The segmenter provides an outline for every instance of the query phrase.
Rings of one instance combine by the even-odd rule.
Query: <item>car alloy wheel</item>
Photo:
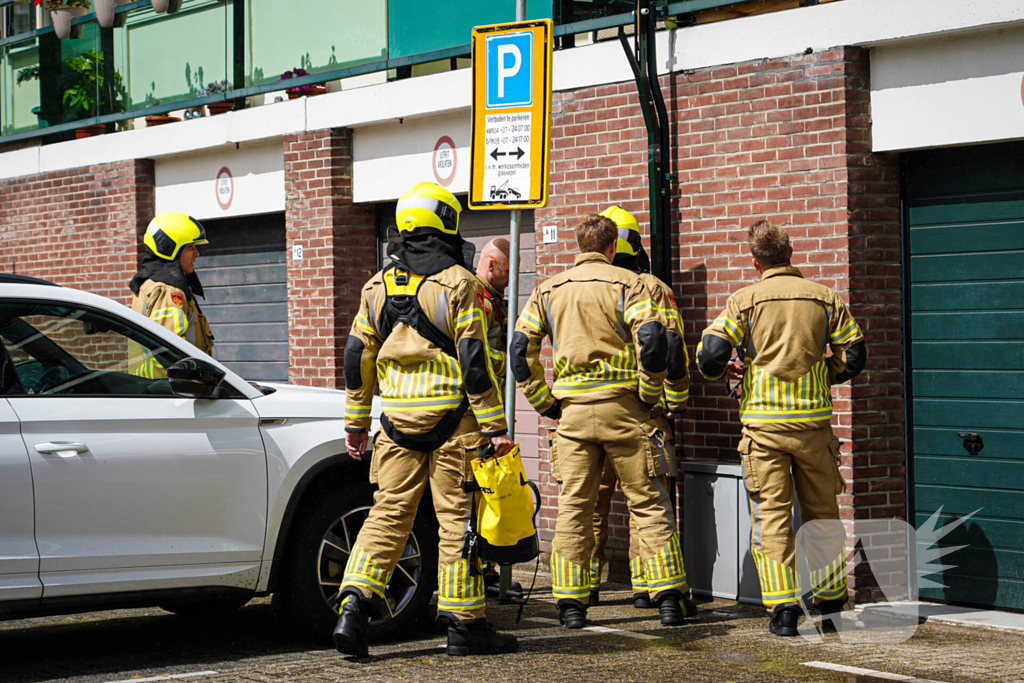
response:
[[[358,534],[369,513],[370,506],[363,506],[348,511],[332,524],[322,538],[317,560],[318,582],[323,599],[333,611],[337,614],[340,586],[349,556]],[[422,559],[419,542],[414,529],[410,534],[405,548],[386,589],[382,615],[371,620],[371,625],[383,624],[393,619],[408,608],[423,577]]]

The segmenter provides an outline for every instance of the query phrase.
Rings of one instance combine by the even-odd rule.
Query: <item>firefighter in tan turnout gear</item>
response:
[[[471,459],[491,443],[500,457],[512,448],[488,348],[486,318],[481,306],[481,285],[467,268],[472,265],[472,247],[458,235],[460,204],[450,192],[432,183],[417,184],[397,202],[397,225],[401,240],[388,246],[392,264],[376,275],[363,287],[360,306],[345,348],[346,416],[346,445],[351,456],[359,460],[367,447],[374,384],[379,384],[382,409],[381,430],[375,434],[369,478],[380,488],[352,549],[341,585],[341,613],[333,638],[340,653],[366,656],[368,621],[380,609],[389,580],[406,545],[421,496],[429,483],[439,527],[438,615],[449,619],[448,655],[493,654],[515,651],[517,644],[514,636],[498,634],[485,620],[484,580],[466,545],[473,497]]]
[[[669,418],[686,410],[690,384],[689,363],[684,341],[683,325],[670,287],[650,273],[650,261],[642,245],[639,225],[632,213],[613,205],[601,213],[616,224],[619,233],[612,265],[637,273],[648,289],[654,305],[666,323],[668,344],[667,371],[663,396],[651,413],[658,431],[654,437],[657,458],[664,459],[663,473],[653,481],[674,529],[678,529],[672,499],[669,495],[670,476],[677,471],[673,425]],[[595,509],[594,526],[596,547],[591,564],[590,606],[598,604],[602,570],[605,560],[605,548],[608,538],[608,517],[617,479],[616,473],[609,458],[605,463]],[[630,535],[629,554],[634,607],[642,609],[651,607],[647,571],[639,553],[639,538],[635,519],[630,515]],[[679,589],[683,594],[683,603],[688,617],[696,616],[697,608],[690,598],[685,582]]]
[[[580,250],[573,267],[536,287],[518,320],[509,355],[514,375],[527,400],[541,415],[559,419],[551,444],[551,474],[562,483],[551,556],[553,591],[563,623],[570,628],[583,628],[590,588],[590,568],[594,547],[593,518],[598,486],[606,460],[611,460],[639,530],[639,556],[647,569],[651,589],[665,625],[680,624],[684,616],[680,602],[686,586],[679,541],[655,483],[667,466],[655,438],[659,430],[649,413],[661,398],[667,369],[667,338],[665,326],[643,281],[635,274],[612,265],[618,233],[614,222],[603,216],[586,216],[575,231]],[[553,350],[555,380],[553,389],[548,386],[540,359],[541,342],[548,336]]]
[[[710,380],[741,369],[729,363],[734,346],[742,351],[742,397],[739,410],[743,433],[739,446],[749,496],[752,524],[752,551],[760,578],[763,603],[772,613],[768,630],[780,636],[797,636],[798,598],[809,590],[825,621],[836,627],[848,594],[845,573],[845,535],[839,521],[822,523],[811,544],[802,542],[812,586],[801,586],[795,570],[796,546],[792,522],[794,483],[804,529],[813,520],[838,520],[837,496],[845,486],[838,467],[839,443],[830,426],[832,412],[831,385],[850,380],[862,371],[867,357],[864,336],[838,293],[806,279],[790,264],[792,251],[786,231],[767,221],[761,221],[748,228],[749,246],[762,281],[731,294],[724,310],[704,332],[696,354],[697,369]]]
[[[154,217],[147,228],[144,238],[144,255],[140,269],[128,285],[133,294],[132,309],[172,331],[208,354],[212,354],[214,337],[196,299],[204,296],[202,285],[194,270],[195,261],[199,254],[197,245],[208,244],[205,229],[199,221],[181,213],[163,213]],[[147,356],[141,346],[133,343],[130,352],[130,366],[136,375],[156,379],[167,377],[166,369],[152,356]]]

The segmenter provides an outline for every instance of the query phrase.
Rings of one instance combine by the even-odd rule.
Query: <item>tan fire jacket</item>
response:
[[[507,355],[507,326],[508,310],[501,294],[492,289],[488,283],[478,277],[481,287],[480,300],[485,316],[489,349],[493,372],[495,377],[500,395],[504,397]]]
[[[784,266],[765,270],[761,282],[745,287],[729,297],[725,309],[704,332],[704,338],[696,351],[698,367],[707,378],[704,346],[707,334],[727,341],[730,346],[743,345],[745,367],[740,415],[742,422],[777,431],[814,428],[828,424],[832,414],[831,385],[847,366],[847,351],[865,338],[841,297],[829,288],[805,279],[797,268]],[[826,348],[830,346],[834,355],[826,357]],[[708,379],[719,379],[724,372]]]
[[[467,396],[471,410],[486,437],[507,433],[503,404],[491,364],[485,317],[478,294],[481,286],[474,275],[460,266],[454,265],[425,279],[416,294],[420,308],[437,329],[452,339],[458,352],[454,358],[425,338],[408,324],[399,321],[385,340],[379,330],[386,298],[383,271],[374,275],[362,290],[359,311],[353,324],[345,351],[346,431],[364,432],[370,427],[372,399],[375,382],[379,384],[383,412],[397,431],[410,435],[423,435],[431,431],[446,414],[456,409]]]
[[[686,411],[689,394],[690,379],[689,362],[684,339],[683,321],[677,307],[670,287],[661,280],[650,273],[642,273],[638,274],[650,291],[652,301],[665,322],[668,335],[668,371],[665,379],[663,401],[668,410],[675,412]]]
[[[536,288],[518,319],[510,350],[513,374],[531,405],[542,414],[547,414],[563,400],[575,403],[589,403],[634,393],[645,403],[653,406],[661,398],[667,367],[667,339],[664,321],[658,313],[644,282],[634,273],[611,265],[602,254],[585,253],[577,256],[573,267],[547,280]],[[549,336],[554,354],[555,378],[553,390],[548,386],[540,359],[541,343],[545,336]]]
[[[142,284],[138,293],[133,297],[132,310],[142,314],[180,336],[207,354],[212,354],[214,339],[208,322],[194,297],[189,299],[183,290],[164,283],[148,280]],[[130,364],[136,375],[157,379],[166,377],[166,370],[153,358],[146,358],[142,347],[134,344],[130,350]]]

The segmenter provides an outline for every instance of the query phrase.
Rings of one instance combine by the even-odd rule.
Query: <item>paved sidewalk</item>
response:
[[[102,683],[176,680],[209,683],[280,681],[318,682],[329,681],[417,681],[445,683],[489,680],[534,683],[565,680],[574,683],[672,681],[812,681],[868,683],[887,680],[953,683],[985,683],[1024,680],[1024,634],[924,621],[908,641],[897,644],[846,645],[833,634],[820,643],[769,636],[761,609],[722,600],[702,604],[698,622],[671,630],[660,627],[655,610],[634,611],[625,586],[613,585],[602,594],[602,605],[589,611],[590,628],[571,632],[559,627],[543,575],[516,631],[522,644],[518,653],[488,658],[449,658],[443,654],[444,636],[428,623],[405,641],[374,647],[368,660],[348,660],[328,648],[296,641],[276,623],[268,599],[259,599],[230,617],[208,621],[193,621],[155,609],[106,612],[0,623],[0,680],[4,683],[40,683],[47,681]],[[513,630],[517,607],[490,603],[491,616],[500,629]]]

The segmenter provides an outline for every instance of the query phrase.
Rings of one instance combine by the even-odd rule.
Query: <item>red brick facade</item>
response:
[[[759,218],[768,217],[785,226],[794,242],[796,264],[810,277],[843,293],[867,336],[870,352],[869,369],[850,385],[837,388],[833,426],[843,442],[842,470],[853,489],[841,498],[844,519],[905,515],[900,257],[899,194],[896,158],[870,153],[867,50],[842,48],[819,53],[674,74],[661,79],[672,122],[671,170],[678,175],[672,198],[674,285],[686,328],[691,359],[703,327],[722,309],[729,294],[755,280],[743,229]],[[647,220],[646,135],[633,82],[555,94],[550,207],[537,213],[536,226],[557,224],[565,238],[557,245],[537,245],[538,281],[571,266],[576,247],[571,235],[576,218],[616,203],[633,212],[644,226]],[[739,425],[735,401],[728,398],[723,383],[709,383],[695,376],[690,409],[676,429],[682,459],[736,460]],[[613,570],[622,573],[628,537],[625,503],[617,493],[613,511],[609,557],[619,560]],[[554,508],[544,510],[543,539],[552,538]],[[558,492],[544,473],[546,503]]]
[[[376,270],[375,214],[373,205],[354,205],[352,201],[352,134],[350,129],[327,129],[309,133],[286,135],[283,140],[285,167],[288,311],[289,331],[289,383],[329,387],[343,387],[343,351],[348,332],[358,310],[361,287]],[[292,258],[293,246],[303,246],[303,260]]]
[[[136,272],[141,246],[141,236],[153,215],[154,203],[154,170],[152,160],[132,160],[0,181],[0,271],[43,278],[59,284],[83,289],[127,303],[132,299],[126,284]]]

